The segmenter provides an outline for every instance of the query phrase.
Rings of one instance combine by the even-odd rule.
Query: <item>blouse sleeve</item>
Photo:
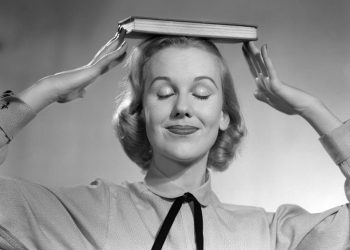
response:
[[[291,205],[283,205],[279,207],[275,213],[269,214],[271,236],[273,249],[303,249],[308,250],[331,249],[337,250],[350,249],[350,204],[345,204],[321,213],[311,214],[299,206]],[[346,179],[345,184],[345,192],[348,200],[350,201],[350,119],[341,126],[337,128],[330,133],[321,137],[320,142],[335,162],[340,168]]]
[[[322,136],[320,139],[321,143],[337,165],[341,168],[340,169],[346,178],[345,185],[345,192],[348,200],[350,201],[350,143],[350,119],[343,124],[343,125],[336,129],[331,132],[330,134]]]
[[[102,249],[105,244],[108,231],[110,200],[110,193],[108,184],[101,180],[97,180],[88,185],[83,185],[66,188],[49,188],[22,180],[0,177],[0,249],[88,249]],[[26,247],[17,247],[22,245]]]
[[[5,160],[7,151],[7,147],[9,143],[16,134],[22,128],[34,118],[36,114],[29,105],[25,103],[20,99],[14,96],[2,98],[0,100],[0,164]]]

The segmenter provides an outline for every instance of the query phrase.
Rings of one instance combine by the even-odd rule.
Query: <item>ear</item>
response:
[[[230,122],[230,118],[228,114],[226,112],[222,111],[221,112],[220,122],[219,126],[220,130],[225,131],[228,127]]]

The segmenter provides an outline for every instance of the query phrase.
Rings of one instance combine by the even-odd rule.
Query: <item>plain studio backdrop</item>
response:
[[[282,0],[179,0],[175,1],[153,0],[149,1],[121,0],[117,1],[107,0],[92,1],[74,0],[42,0],[22,1],[0,0],[0,92],[9,89],[18,92],[26,88],[44,76],[86,64],[103,44],[115,34],[118,21],[132,15],[166,18],[178,18],[252,24],[259,25],[257,45],[268,44],[268,50],[282,80],[317,96],[344,121],[350,117],[350,0],[298,0],[292,1]],[[212,174],[213,188],[223,202],[260,206],[272,212],[281,204],[288,203],[298,204],[312,212],[322,211],[346,202],[343,188],[344,178],[338,168],[323,149],[314,130],[300,117],[283,115],[253,97],[255,86],[241,51],[241,44],[218,44],[220,49],[227,61],[232,73],[248,131],[238,157],[232,163],[226,172]],[[118,183],[141,180],[143,175],[138,167],[127,158],[113,132],[111,122],[114,109],[114,99],[120,90],[117,86],[126,70],[120,66],[98,79],[96,83],[88,88],[85,98],[66,104],[54,104],[43,110],[13,141],[6,161],[0,171],[1,175],[10,175],[49,185],[68,185],[87,184],[98,177]],[[139,41],[128,40],[130,50]]]

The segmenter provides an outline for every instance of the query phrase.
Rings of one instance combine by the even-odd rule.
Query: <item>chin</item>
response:
[[[180,164],[189,165],[195,162],[202,160],[207,157],[212,146],[215,143],[216,135],[207,134],[199,137],[177,138],[178,137],[172,138],[160,136],[158,137],[152,137],[156,140],[150,141],[153,146],[154,154],[156,150],[160,157],[161,156],[172,161],[180,163]]]
[[[164,154],[167,158],[180,163],[187,165],[191,164],[200,160],[204,158],[202,157],[207,157],[209,151],[205,150],[196,150],[195,151],[193,147],[190,148],[186,147],[172,147],[171,149],[167,150],[165,150]]]

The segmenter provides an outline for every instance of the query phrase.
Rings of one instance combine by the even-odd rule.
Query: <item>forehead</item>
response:
[[[208,75],[215,78],[220,78],[220,62],[218,58],[214,55],[202,49],[194,47],[179,48],[177,47],[172,47],[163,49],[158,52],[152,56],[146,65],[145,69],[146,75],[151,76],[156,76],[163,75],[171,77],[192,76],[194,77],[200,75]]]

